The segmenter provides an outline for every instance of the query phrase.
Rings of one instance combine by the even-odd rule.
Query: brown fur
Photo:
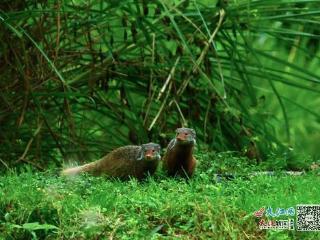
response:
[[[190,177],[193,175],[196,165],[196,159],[192,156],[193,146],[191,145],[184,146],[182,145],[178,145],[167,151],[163,158],[163,167],[169,176],[175,176],[177,175],[182,176],[186,176]]]
[[[167,150],[163,158],[163,168],[169,176],[175,176],[177,175],[185,177],[191,177],[194,173],[196,165],[196,160],[193,155],[194,142],[195,138],[195,134],[194,130],[185,128],[177,129],[178,134],[176,138],[171,140],[167,148]],[[188,133],[192,140],[189,142],[180,142],[181,133]]]
[[[111,177],[115,177],[123,179],[126,179],[130,177],[135,177],[141,179],[145,177],[149,174],[153,174],[158,166],[159,159],[146,160],[146,159],[137,160],[141,153],[141,146],[130,146],[132,145],[118,148],[114,150],[101,159],[91,163],[86,164],[82,166],[66,169],[62,171],[62,175],[66,175],[70,176],[86,172],[87,173],[97,176],[102,175],[106,175]]]

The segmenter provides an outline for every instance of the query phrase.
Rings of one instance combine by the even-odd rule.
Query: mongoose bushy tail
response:
[[[149,174],[153,174],[157,168],[160,158],[160,145],[153,143],[147,143],[140,146],[130,145],[121,147],[114,150],[99,160],[91,163],[86,164],[82,166],[70,168],[63,170],[61,174],[69,176],[80,174],[85,172],[96,176],[103,175],[125,179],[125,178],[134,177],[141,179],[145,177]]]
[[[169,176],[174,176],[179,175],[185,177],[190,177],[193,175],[196,165],[196,160],[193,156],[193,150],[196,140],[196,134],[194,130],[190,128],[177,128],[176,131],[176,137],[169,142],[166,152],[163,158],[163,168]]]

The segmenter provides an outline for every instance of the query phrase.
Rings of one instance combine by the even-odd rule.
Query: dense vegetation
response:
[[[175,128],[182,125],[196,128],[199,145],[205,149],[221,151],[240,151],[251,157],[264,158],[272,153],[282,153],[293,147],[309,150],[310,154],[318,154],[311,143],[319,140],[318,111],[319,98],[315,99],[319,92],[319,1],[296,0],[266,1],[128,1],[26,1],[14,0],[1,2],[0,23],[0,70],[0,156],[3,167],[26,162],[42,169],[51,164],[61,165],[61,160],[85,161],[96,158],[119,145],[157,141],[165,146]],[[303,117],[309,118],[305,123]]]

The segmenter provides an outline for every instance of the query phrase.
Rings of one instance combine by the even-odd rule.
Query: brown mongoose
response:
[[[148,143],[146,144],[142,144],[141,146],[131,145],[121,147],[114,150],[99,160],[78,167],[70,168],[63,170],[61,174],[64,175],[70,176],[85,172],[96,176],[105,175],[122,179],[126,179],[130,177],[135,177],[141,179],[145,177],[149,174],[152,175],[155,171],[158,165],[160,158],[160,145],[153,143]]]
[[[174,176],[179,175],[185,177],[190,177],[193,175],[196,165],[196,160],[193,156],[193,149],[196,142],[196,134],[194,130],[189,128],[177,128],[176,131],[176,137],[170,141],[168,145],[167,150],[163,158],[163,168],[169,176]]]

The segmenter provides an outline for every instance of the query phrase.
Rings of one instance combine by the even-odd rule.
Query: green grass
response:
[[[258,230],[258,220],[251,214],[256,210],[264,206],[288,208],[297,204],[316,204],[320,198],[319,177],[311,173],[301,176],[262,176],[251,178],[238,178],[229,181],[225,180],[217,182],[212,172],[224,170],[216,168],[212,163],[210,168],[201,163],[210,159],[210,155],[199,156],[200,165],[194,178],[189,181],[178,179],[166,178],[161,171],[141,183],[133,179],[125,182],[99,177],[80,176],[72,179],[62,178],[52,172],[41,173],[28,170],[19,173],[13,172],[0,176],[0,239],[319,239],[320,234],[315,232],[280,231]],[[241,164],[242,158],[230,157],[224,159],[226,163],[236,164],[237,159]],[[248,171],[255,168],[241,165],[243,170]],[[237,166],[233,169],[225,163],[225,170],[237,170]]]

